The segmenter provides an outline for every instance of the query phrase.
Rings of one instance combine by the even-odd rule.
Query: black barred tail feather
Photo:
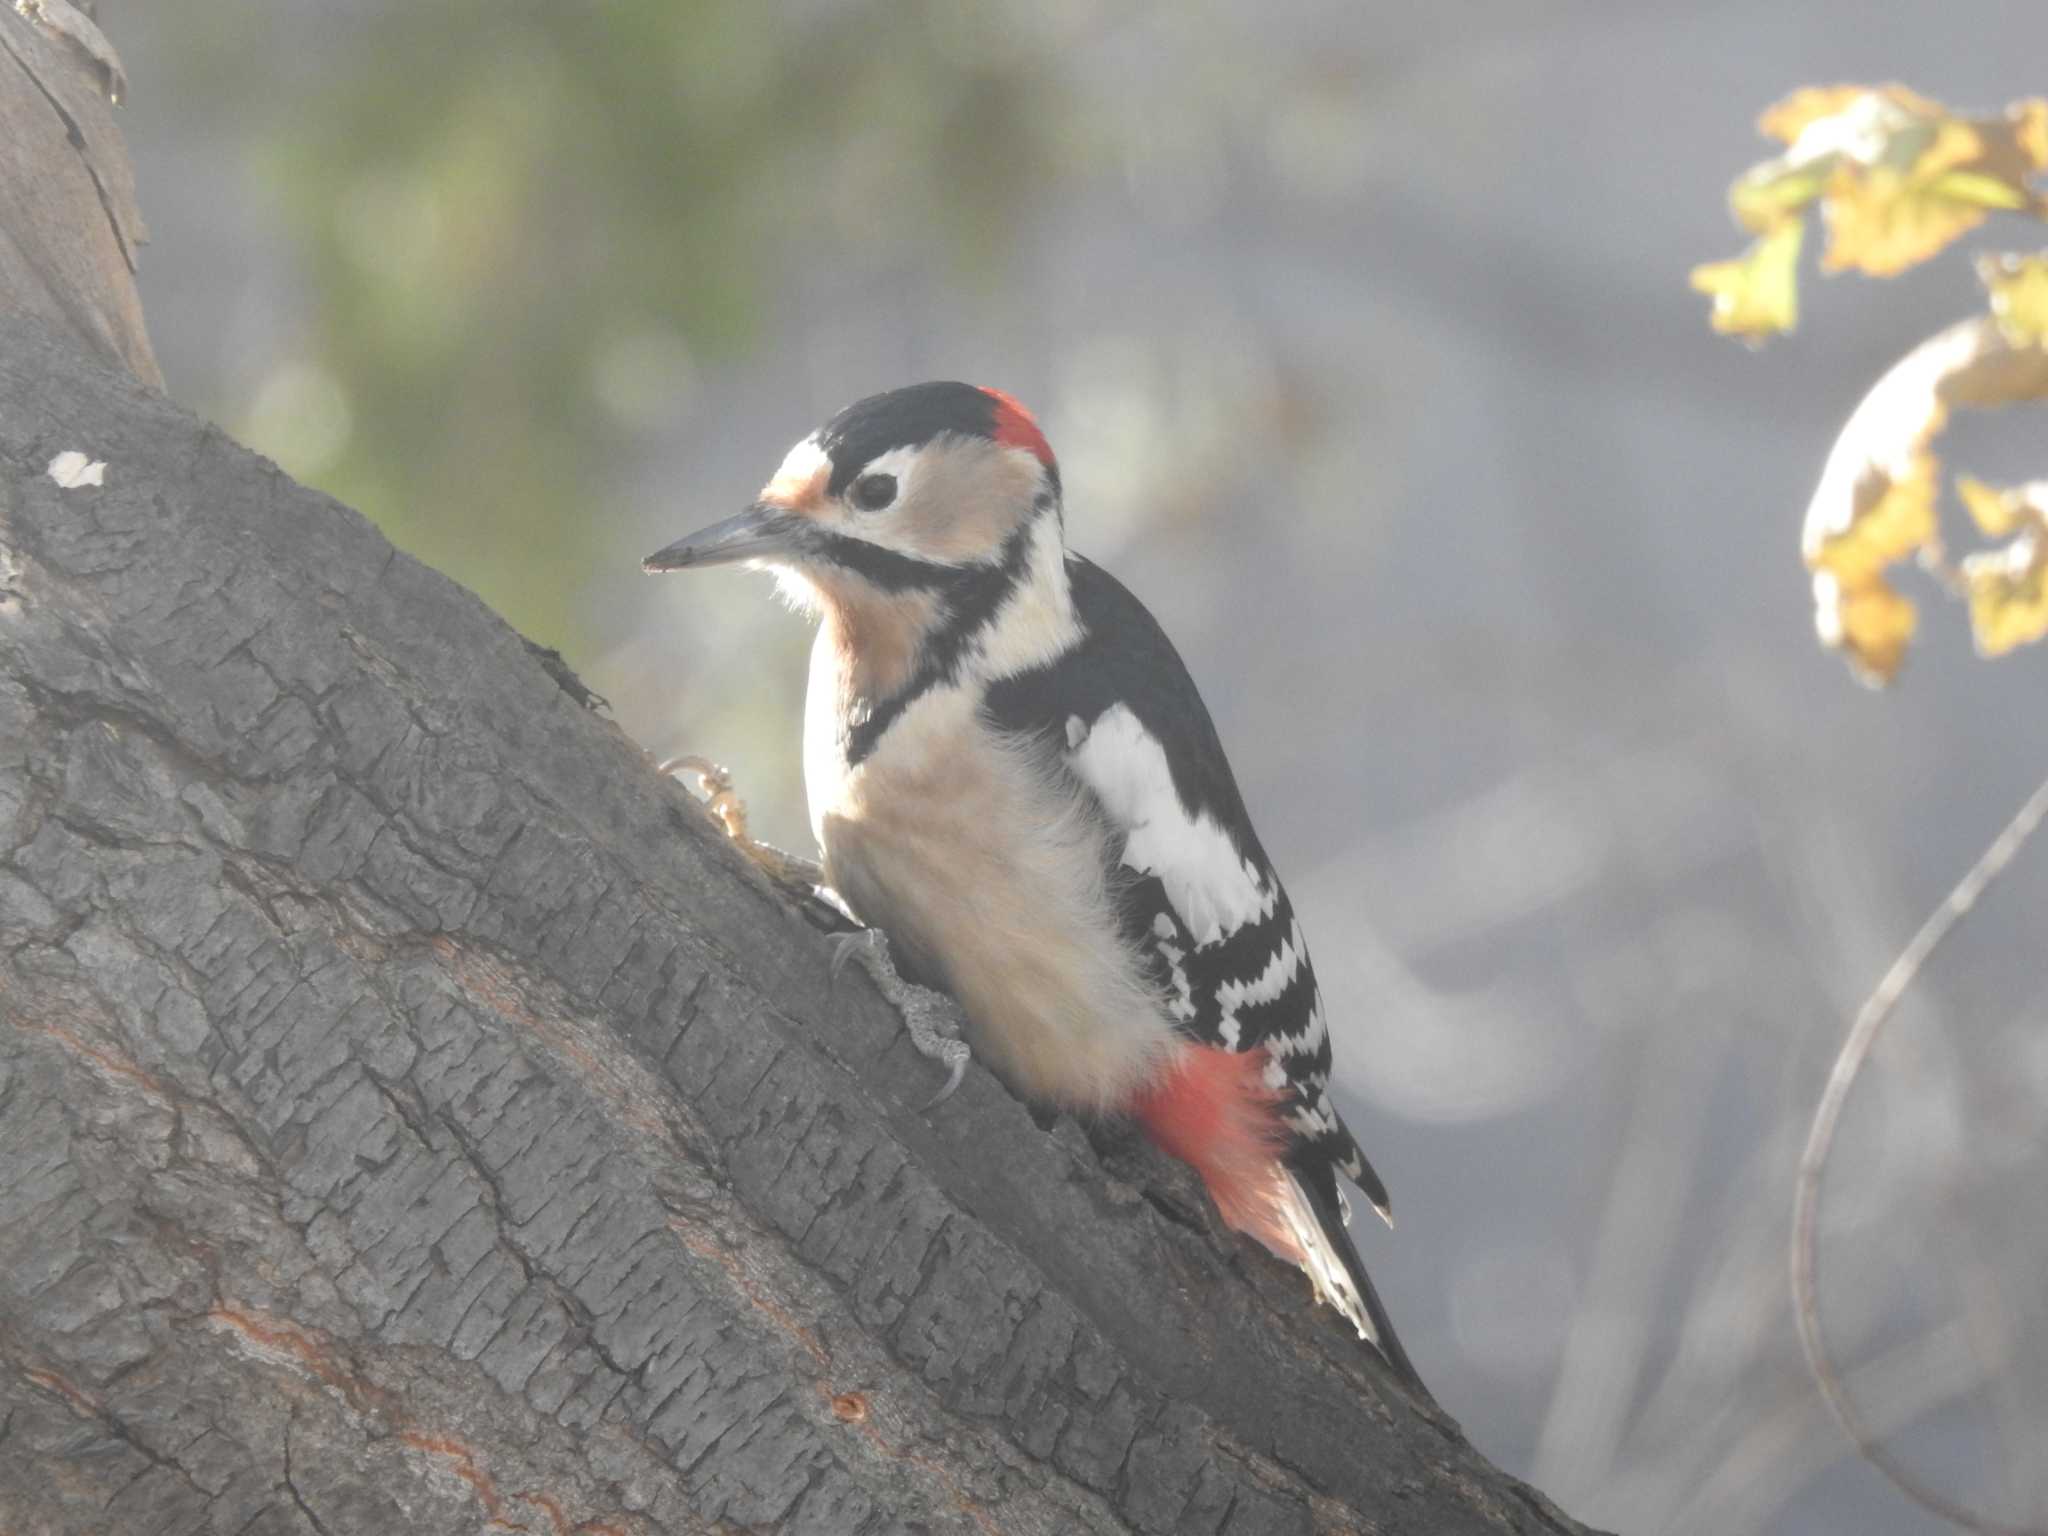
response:
[[[1316,1222],[1317,1254],[1325,1266],[1332,1257],[1341,1268],[1344,1286],[1351,1294],[1336,1301],[1339,1309],[1351,1315],[1350,1301],[1363,1311],[1365,1322],[1360,1331],[1368,1336],[1400,1377],[1427,1402],[1435,1401],[1407,1354],[1349,1236],[1336,1180],[1325,1171],[1321,1177],[1297,1173],[1293,1178]],[[1317,1278],[1317,1270],[1311,1269],[1311,1278]]]

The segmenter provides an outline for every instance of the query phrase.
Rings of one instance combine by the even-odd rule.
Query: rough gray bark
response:
[[[134,282],[137,247],[148,238],[135,197],[132,171],[111,107],[125,85],[118,59],[94,23],[67,0],[14,0],[0,7],[0,313],[36,315],[69,332],[149,383],[162,387]]]
[[[981,1071],[929,1117],[930,1072],[864,980],[832,993],[824,941],[562,673],[457,587],[396,552],[365,523],[113,370],[159,382],[131,279],[141,220],[105,98],[119,65],[66,0],[28,0],[37,20],[0,9],[0,867],[0,1532],[701,1532],[1569,1532],[1580,1528],[1480,1459],[1436,1411],[1413,1403],[1294,1275],[1221,1232],[1186,1171],[1130,1148],[1101,1152],[1069,1120],[1043,1127]]]
[[[392,549],[366,522],[29,321],[0,320],[0,1529],[11,1532],[782,1531],[1492,1532],[1579,1529],[1412,1402],[1292,1273],[1219,1232],[1181,1170],[1136,1150],[1099,1152],[1071,1121],[1043,1127],[983,1071],[926,1117],[932,1074],[863,979],[832,993],[827,944],[613,724],[578,704],[527,646],[468,593]],[[45,471],[67,449],[105,462],[104,485],[62,489]]]

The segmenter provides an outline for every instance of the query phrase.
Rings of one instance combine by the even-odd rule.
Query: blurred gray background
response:
[[[1481,1447],[1587,1521],[1629,1532],[1912,1533],[1935,1527],[1846,1452],[1798,1358],[1784,1279],[1792,1168],[1847,1019],[1897,950],[2048,767],[2047,654],[1974,659],[1962,613],[1923,586],[1923,636],[1897,688],[1867,693],[1813,643],[1797,523],[1835,429],[1889,360],[1981,300],[1960,255],[1890,283],[1808,277],[1801,331],[1758,352],[1711,335],[1687,268],[1740,250],[1724,187],[1766,149],[1753,118],[1796,85],[1898,80],[1961,108],[2048,92],[2048,7],[2030,3],[1169,3],[403,4],[396,0],[222,0],[210,5],[101,5],[134,84],[125,120],[153,233],[142,289],[171,391],[468,584],[568,659],[654,752],[701,751],[731,764],[767,837],[807,847],[797,753],[806,630],[755,576],[643,579],[638,556],[743,504],[793,441],[852,397],[931,376],[1002,385],[1035,406],[1063,462],[1073,544],[1114,569],[1160,616],[1203,686],[1268,847],[1291,884],[1330,1003],[1344,1109],[1393,1192],[1398,1231],[1359,1228],[1367,1258],[1423,1374]],[[2010,1521],[2048,1519],[2048,1047],[2041,953],[2048,847],[2031,849],[1915,988],[1853,1098],[1825,1194],[1821,1265],[1830,1336],[1868,1415],[1932,1481]],[[1951,462],[1998,480],[2048,473],[2039,410],[1958,424]],[[2034,247],[2039,228],[1993,226],[1974,246]]]

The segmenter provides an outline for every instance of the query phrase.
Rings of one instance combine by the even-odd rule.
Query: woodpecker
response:
[[[1257,837],[1204,702],[1160,624],[1113,576],[1066,548],[1060,468],[1033,415],[1003,391],[936,381],[860,399],[797,444],[749,508],[646,557],[650,573],[738,562],[773,572],[787,598],[819,620],[808,681],[803,758],[812,829],[822,852],[822,877],[859,922],[887,937],[861,957],[905,1014],[920,1049],[950,1064],[955,1085],[970,1049],[1026,1098],[1088,1114],[1127,1114],[1162,1148],[1198,1170],[1226,1223],[1295,1265],[1414,1388],[1422,1388],[1349,1237],[1342,1174],[1387,1218],[1388,1195],[1330,1100],[1332,1048],[1324,1007],[1292,904]],[[968,1041],[945,1038],[942,1007],[904,975],[941,986],[962,1005]]]

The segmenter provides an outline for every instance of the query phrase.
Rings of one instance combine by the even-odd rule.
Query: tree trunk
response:
[[[1581,1528],[1481,1459],[1438,1411],[1413,1402],[1294,1274],[1222,1231],[1187,1171],[1134,1147],[1098,1149],[1070,1119],[1043,1125],[978,1067],[944,1107],[920,1113],[935,1078],[864,979],[831,987],[827,944],[642,752],[472,595],[392,549],[360,516],[305,488],[109,365],[155,378],[146,339],[103,264],[86,262],[68,298],[46,264],[26,288],[0,270],[0,691],[0,1531],[37,1532],[820,1532],[1574,1532]]]

